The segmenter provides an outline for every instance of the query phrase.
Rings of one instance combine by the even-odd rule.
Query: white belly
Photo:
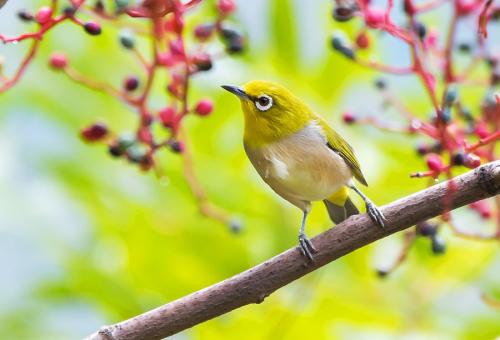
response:
[[[318,201],[329,197],[340,189],[351,179],[352,175],[350,169],[341,156],[330,149],[327,145],[319,126],[312,124],[299,132],[283,140],[262,148],[254,149],[246,148],[247,154],[262,178],[279,194],[293,203],[292,201]]]

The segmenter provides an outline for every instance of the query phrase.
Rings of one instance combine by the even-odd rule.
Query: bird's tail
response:
[[[327,199],[323,201],[325,205],[329,215],[330,219],[336,224],[340,223],[352,215],[359,214],[359,211],[352,201],[350,199],[348,195],[348,191],[346,187],[345,187]]]

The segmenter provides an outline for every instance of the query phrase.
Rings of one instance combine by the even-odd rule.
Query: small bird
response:
[[[313,201],[323,201],[331,220],[337,224],[359,212],[349,197],[349,188],[357,193],[365,202],[367,212],[375,224],[384,227],[385,217],[375,204],[354,185],[353,177],[366,186],[366,181],[351,147],[323,118],[315,113],[301,100],[284,87],[272,82],[258,80],[249,82],[242,87],[224,85],[223,88],[239,97],[245,121],[244,148],[249,159],[263,180],[281,197],[302,210],[303,215],[299,236],[299,245],[303,255],[312,261],[315,249],[305,233],[305,223]]]

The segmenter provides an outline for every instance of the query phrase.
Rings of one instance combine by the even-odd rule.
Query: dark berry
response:
[[[106,125],[102,123],[94,123],[94,124],[85,128],[81,130],[81,137],[87,141],[97,141],[102,139],[107,135],[108,131],[108,129]]]
[[[470,53],[472,49],[471,45],[468,43],[460,43],[458,46],[458,50],[463,53]]]
[[[64,6],[63,12],[66,17],[73,17],[76,11],[75,7],[71,6],[66,6],[65,8]]]
[[[378,89],[382,90],[386,88],[387,86],[387,84],[385,80],[381,78],[379,78],[375,80],[375,87]]]
[[[94,22],[86,22],[83,27],[86,32],[91,35],[98,35],[102,33],[101,27],[98,23]]]
[[[424,221],[419,223],[416,225],[416,230],[419,235],[427,237],[432,237],[437,233],[437,229],[438,225],[434,223],[428,221]]]
[[[123,87],[126,91],[132,91],[136,90],[139,86],[139,79],[135,76],[129,76],[124,80]]]
[[[181,153],[183,152],[185,148],[184,144],[180,141],[174,141],[170,143],[171,150],[176,153]]]
[[[108,146],[108,151],[112,157],[119,157],[123,155],[124,154],[124,150],[116,143],[113,143]]]
[[[334,7],[332,14],[334,20],[340,22],[344,22],[348,21],[353,18],[354,14],[354,10],[350,7],[346,6],[339,6],[335,8]]]
[[[207,71],[211,69],[213,65],[211,59],[209,55],[205,53],[199,53],[194,56],[193,55],[192,61],[195,66],[196,64],[197,70],[202,71]]]
[[[464,164],[465,158],[465,154],[462,152],[458,152],[452,156],[452,163],[459,166]]]
[[[426,37],[427,31],[426,27],[423,24],[419,22],[415,22],[413,28],[415,32],[419,37],[419,38],[423,40]]]
[[[437,255],[445,253],[446,249],[446,244],[443,238],[438,235],[434,235],[436,236],[432,237],[431,248],[433,253]]]
[[[29,11],[22,9],[24,10],[20,10],[17,14],[19,19],[26,22],[29,22],[34,20],[34,16]]]
[[[135,45],[135,40],[134,35],[130,32],[126,31],[122,31],[120,34],[120,42],[123,47],[127,49],[133,49]]]

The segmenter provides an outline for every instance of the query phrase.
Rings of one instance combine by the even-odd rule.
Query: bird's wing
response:
[[[368,185],[363,175],[358,161],[355,155],[351,146],[334,130],[329,125],[325,120],[319,118],[318,121],[324,132],[326,136],[327,142],[327,146],[335,152],[339,154],[349,166],[355,178],[361,183],[366,186]]]

